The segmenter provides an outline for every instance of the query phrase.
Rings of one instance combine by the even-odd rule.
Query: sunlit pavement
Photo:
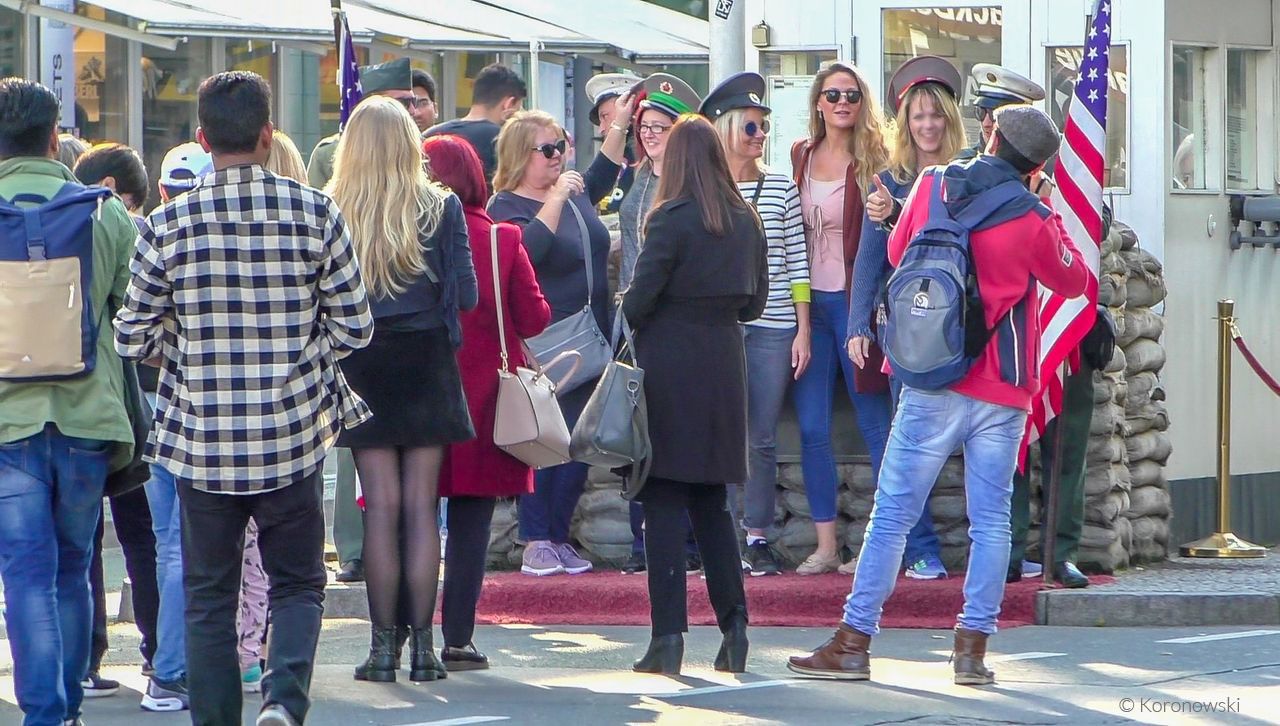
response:
[[[1221,628],[1125,629],[1027,627],[1004,631],[993,639],[988,662],[998,673],[998,685],[984,688],[954,687],[949,676],[950,633],[934,631],[889,631],[875,638],[872,682],[848,683],[794,679],[785,668],[786,656],[821,643],[830,634],[827,630],[774,628],[753,630],[749,672],[738,677],[715,672],[710,666],[720,639],[713,628],[697,628],[687,638],[684,674],[677,678],[631,673],[629,667],[648,640],[647,628],[634,627],[485,626],[477,630],[476,645],[490,656],[493,667],[487,671],[452,674],[447,680],[428,684],[409,683],[406,670],[397,684],[355,683],[350,671],[367,650],[368,625],[357,620],[326,620],[312,692],[314,704],[307,723],[344,726],[506,723],[563,726],[640,723],[747,724],[950,723],[1109,723],[1133,720],[1148,723],[1276,723],[1280,716],[1280,629]],[[117,696],[86,701],[87,726],[163,726],[190,722],[186,714],[150,714],[138,709],[144,681],[138,670],[137,635],[130,624],[112,625],[112,648],[104,674],[125,684]],[[0,724],[17,724],[21,717],[13,699],[11,666],[6,646],[0,660]],[[244,713],[249,724],[261,699],[248,694]]]

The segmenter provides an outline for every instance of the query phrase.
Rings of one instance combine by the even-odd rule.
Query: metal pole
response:
[[[1184,557],[1212,558],[1253,558],[1266,556],[1266,548],[1244,541],[1230,531],[1230,438],[1232,339],[1232,329],[1235,323],[1234,312],[1234,300],[1219,300],[1217,304],[1218,314],[1218,427],[1217,477],[1218,481],[1218,528],[1214,534],[1199,541],[1183,545],[1179,550]]]
[[[1065,426],[1062,418],[1066,415],[1065,406],[1066,377],[1070,373],[1065,360],[1061,370],[1064,392],[1064,400],[1063,409],[1053,422],[1054,430],[1051,446],[1054,453],[1053,466],[1046,471],[1043,467],[1043,448],[1042,452],[1042,508],[1041,545],[1042,579],[1045,584],[1050,586],[1054,583],[1053,570],[1056,563],[1054,557],[1056,548],[1057,524],[1061,472],[1064,459],[1065,439]]]
[[[709,83],[711,88],[726,78],[745,69],[746,20],[745,11],[745,0],[708,0],[709,22]]]
[[[539,54],[542,47],[542,42],[537,40],[529,40],[529,57],[528,82],[527,87],[528,95],[527,104],[529,109],[538,109],[539,93]]]

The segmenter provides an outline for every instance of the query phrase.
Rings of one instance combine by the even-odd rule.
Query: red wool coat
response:
[[[490,227],[495,223],[480,208],[467,208],[466,217],[479,293],[479,304],[472,310],[460,314],[464,342],[457,355],[462,382],[476,436],[473,440],[448,446],[441,472],[440,496],[500,497],[533,493],[532,469],[494,446],[493,439],[498,382],[497,372],[501,364],[490,246]],[[550,322],[551,312],[536,280],[534,270],[521,241],[521,229],[514,225],[501,222],[498,226],[499,263],[507,348],[511,367],[525,364],[521,339],[540,334]]]

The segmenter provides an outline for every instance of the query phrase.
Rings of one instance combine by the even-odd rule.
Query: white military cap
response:
[[[610,98],[618,97],[624,94],[643,79],[631,73],[607,73],[594,76],[585,83],[585,91],[592,104],[589,116],[592,123],[598,125],[599,121],[598,109],[601,103]]]
[[[1027,104],[1045,99],[1045,91],[1040,85],[1016,72],[999,65],[984,63],[974,64],[970,73],[973,81],[974,105],[985,108],[993,109],[1010,104]]]

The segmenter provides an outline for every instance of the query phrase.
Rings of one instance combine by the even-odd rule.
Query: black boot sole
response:
[[[410,681],[417,682],[426,682],[447,679],[447,671],[443,672],[430,668],[421,670],[411,670],[409,677]]]
[[[377,670],[369,669],[362,673],[358,672],[354,675],[355,680],[360,681],[387,683],[392,683],[396,682],[397,674],[395,670]]]
[[[683,657],[683,638],[679,637],[656,645],[652,642],[644,657],[634,663],[633,672],[652,673],[658,673],[668,675],[678,675],[681,669]]]

